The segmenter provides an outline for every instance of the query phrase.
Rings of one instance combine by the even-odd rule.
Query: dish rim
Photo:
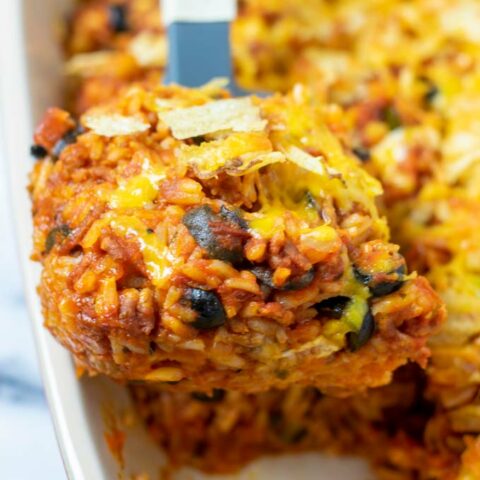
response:
[[[66,474],[69,480],[85,480],[106,478],[98,455],[91,455],[93,443],[84,441],[91,436],[87,426],[80,421],[86,421],[80,389],[70,357],[50,336],[44,327],[37,291],[40,267],[30,261],[32,227],[30,213],[30,202],[27,190],[28,173],[31,166],[28,149],[31,143],[34,112],[32,106],[33,98],[31,80],[28,74],[29,66],[25,29],[27,22],[25,12],[31,8],[30,15],[36,10],[34,0],[0,0],[0,30],[3,40],[8,39],[8,48],[0,48],[0,61],[4,71],[8,69],[8,74],[0,75],[0,123],[2,127],[1,145],[7,172],[7,191],[11,204],[17,250],[23,283],[23,289],[32,326],[37,359],[57,442]]]

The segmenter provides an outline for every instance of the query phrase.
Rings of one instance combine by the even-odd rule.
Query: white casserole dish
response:
[[[5,157],[9,165],[11,195],[25,285],[25,296],[29,306],[45,388],[68,478],[72,480],[110,480],[119,478],[130,479],[133,474],[148,473],[151,480],[158,479],[163,458],[160,451],[150,441],[140,424],[127,430],[124,476],[119,476],[120,468],[106,447],[104,436],[105,424],[101,413],[106,405],[119,413],[128,407],[129,399],[124,388],[103,378],[77,380],[70,356],[43,328],[40,305],[36,293],[40,268],[29,260],[31,245],[31,228],[30,203],[26,189],[28,173],[32,163],[28,151],[31,143],[32,129],[46,107],[61,103],[61,62],[54,31],[70,2],[66,0],[0,0],[0,72],[0,103],[4,135],[3,142]],[[339,459],[326,457],[319,454],[307,454],[294,456],[266,459],[256,462],[237,475],[217,478],[294,480],[369,480],[372,475],[365,463],[356,459]],[[204,479],[208,477],[195,472],[183,470],[174,478]]]

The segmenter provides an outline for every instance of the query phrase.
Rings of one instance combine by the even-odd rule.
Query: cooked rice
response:
[[[336,454],[361,455],[366,457],[381,480],[448,479],[474,480],[480,459],[480,442],[470,437],[467,441],[468,447],[463,455],[448,446],[449,438],[445,436],[446,419],[439,415],[433,421],[429,418],[435,406],[423,398],[425,379],[423,372],[409,367],[397,371],[393,384],[369,392],[367,396],[359,396],[339,401],[333,397],[324,396],[315,388],[298,386],[282,391],[275,390],[255,395],[215,390],[211,396],[166,392],[160,388],[131,385],[131,392],[139,415],[144,421],[151,436],[167,454],[172,468],[188,465],[209,473],[225,473],[234,472],[247,463],[263,455],[316,451]]]
[[[253,392],[299,383],[310,384],[340,396],[390,382],[391,372],[410,359],[424,365],[429,353],[424,344],[443,319],[443,307],[424,278],[406,274],[405,263],[394,245],[387,243],[387,228],[374,203],[382,189],[341,145],[326,123],[321,108],[312,108],[308,91],[264,99],[241,100],[241,105],[251,111],[251,132],[236,133],[216,126],[208,135],[180,140],[170,133],[169,122],[189,105],[223,110],[226,100],[214,100],[202,91],[168,87],[149,89],[134,87],[114,102],[84,113],[80,121],[86,130],[64,132],[74,123],[68,116],[49,110],[37,130],[34,141],[49,151],[49,157],[37,165],[32,178],[35,232],[35,258],[44,263],[40,292],[47,327],[87,369],[121,379],[163,382],[172,389],[185,391],[224,388]],[[209,165],[195,163],[203,149],[218,157],[213,175]],[[264,154],[282,155],[282,162],[263,164]],[[363,234],[349,226],[353,217]],[[295,162],[288,161],[292,150],[298,151]],[[51,148],[56,129],[62,133]],[[67,143],[59,153],[59,142]],[[322,169],[312,169],[316,161]],[[241,121],[244,131],[249,122]]]
[[[332,107],[329,115],[337,120],[337,132],[382,183],[385,192],[384,199],[395,239],[405,246],[411,266],[425,272],[446,302],[449,312],[448,323],[432,343],[433,357],[428,373],[427,396],[437,402],[438,415],[431,417],[423,445],[406,440],[386,448],[386,442],[379,441],[370,447],[369,454],[390,457],[391,467],[384,478],[472,479],[480,469],[478,457],[478,443],[462,433],[478,432],[477,401],[479,391],[477,337],[478,258],[475,221],[478,199],[478,67],[478,6],[475,0],[420,0],[408,1],[344,0],[337,2],[303,1],[301,7],[293,0],[248,0],[241,3],[241,17],[234,23],[233,44],[238,79],[244,87],[286,90],[297,81],[310,83],[318,100],[342,105]],[[81,4],[72,20],[67,46],[68,55],[112,49],[123,54],[123,60],[110,72],[87,78],[76,84],[75,110],[81,112],[111,97],[135,79],[151,85],[157,83],[162,72],[136,66],[128,53],[129,40],[142,31],[152,32],[162,39],[156,0],[127,0],[132,32],[115,33],[109,26],[105,12],[106,0],[90,0]],[[360,234],[364,223],[353,216],[347,223]],[[467,444],[463,467],[459,467],[460,454]],[[441,465],[455,465],[446,474]],[[435,468],[424,467],[433,461]]]

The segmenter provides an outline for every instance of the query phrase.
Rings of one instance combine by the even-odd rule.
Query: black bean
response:
[[[406,271],[405,265],[402,265],[392,272],[387,272],[386,275],[392,277],[378,282],[375,278],[377,274],[367,274],[361,271],[362,270],[354,266],[354,273],[356,278],[363,284],[369,287],[369,289],[373,296],[378,297],[387,295],[396,291],[403,285]]]
[[[206,403],[217,403],[222,401],[225,397],[226,392],[222,389],[213,389],[212,393],[211,394],[207,394],[202,392],[193,392],[191,395],[193,399]]]
[[[225,220],[240,227],[241,229],[246,230],[248,229],[248,224],[241,215],[240,210],[231,210],[222,205],[220,212],[220,216]]]
[[[40,145],[35,144],[30,147],[30,155],[37,159],[41,159],[45,158],[48,154],[48,152],[44,147]]]
[[[345,309],[350,301],[350,297],[344,296],[334,296],[326,299],[315,305],[316,310],[321,316],[334,319],[340,319],[343,315]]]
[[[358,267],[354,267],[353,271],[354,271],[355,278],[361,283],[367,286],[369,286],[373,279],[373,275],[371,274],[366,274],[361,271]]]
[[[215,226],[221,226],[223,224],[227,227],[240,229],[244,229],[244,222],[239,216],[225,208],[219,215],[213,213],[212,209],[208,206],[201,206],[187,212],[183,219],[183,223],[187,228],[196,241],[207,253],[209,257],[232,263],[235,265],[241,264],[244,260],[242,239],[238,236],[232,235],[227,230],[224,235],[217,228],[215,231]]]
[[[322,210],[321,209],[317,201],[313,195],[310,191],[307,191],[305,194],[306,202],[308,207],[314,209],[318,211]]]
[[[315,272],[313,268],[309,270],[301,275],[290,279],[285,284],[280,287],[276,286],[273,282],[273,272],[269,268],[260,266],[256,266],[251,269],[251,271],[261,283],[271,288],[284,291],[288,291],[299,290],[305,288],[311,284],[315,276]]]
[[[211,256],[216,257],[218,254],[218,247],[216,239],[210,228],[209,224],[217,218],[209,206],[201,206],[187,212],[183,218],[183,223],[187,228],[198,244],[208,252]]]
[[[195,321],[191,323],[192,326],[202,330],[214,328],[223,325],[226,321],[226,314],[222,303],[218,295],[214,292],[196,288],[188,288],[185,294],[184,299],[188,301],[190,306],[197,314]]]
[[[273,275],[272,271],[268,268],[266,267],[256,266],[251,269],[251,271],[260,282],[265,285],[271,288],[276,288],[273,283]]]
[[[400,289],[405,281],[403,277],[404,277],[405,267],[401,267],[394,272],[398,274],[398,280],[392,280],[381,282],[369,288],[373,296],[378,297],[387,295],[392,293]]]
[[[389,105],[383,110],[382,115],[383,120],[388,126],[390,130],[394,130],[402,126],[402,121],[398,111],[393,105]]]
[[[375,323],[374,318],[369,307],[363,319],[362,324],[358,332],[348,332],[346,338],[347,342],[347,346],[350,351],[354,352],[358,350],[367,343],[374,333],[375,329]]]
[[[370,160],[371,156],[369,150],[363,147],[359,146],[352,149],[352,151],[358,159],[362,161],[362,162],[366,162]]]
[[[45,243],[45,253],[49,253],[57,242],[59,241],[59,236],[61,240],[62,239],[68,236],[72,232],[69,226],[65,224],[58,226],[53,228],[48,234]]]
[[[118,33],[125,32],[129,30],[126,7],[123,5],[116,4],[118,5],[109,5],[109,23],[110,27],[114,32]]]
[[[424,96],[425,102],[430,105],[434,102],[435,99],[438,95],[440,91],[438,87],[437,86],[432,84],[427,91]]]
[[[76,142],[78,136],[84,132],[84,128],[80,126],[68,131],[61,139],[57,141],[52,150],[52,155],[55,159],[59,158],[62,152],[67,146]]]
[[[310,285],[313,281],[315,276],[315,272],[313,268],[312,268],[300,276],[293,278],[289,280],[282,286],[282,290],[299,290],[305,288]]]
[[[427,105],[431,105],[434,101],[440,92],[439,88],[436,86],[430,78],[422,76],[418,79],[421,81],[426,85],[427,89],[427,90],[424,95],[424,100]]]

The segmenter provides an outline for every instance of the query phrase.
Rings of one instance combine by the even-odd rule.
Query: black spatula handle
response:
[[[169,49],[166,83],[177,83],[184,86],[197,87],[216,77],[227,77],[230,81],[230,85],[233,86],[233,73],[230,44],[230,25],[236,14],[236,0],[162,0],[162,11],[167,28]]]

